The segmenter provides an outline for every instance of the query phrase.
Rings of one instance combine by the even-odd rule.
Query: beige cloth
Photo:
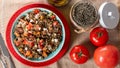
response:
[[[93,53],[95,49],[95,48],[91,43],[89,40],[89,31],[84,33],[78,34],[77,34],[72,30],[74,29],[73,26],[70,21],[69,17],[69,13],[70,9],[73,4],[74,3],[80,0],[71,0],[69,4],[67,6],[60,8],[56,8],[61,11],[66,18],[70,27],[71,33],[71,40],[68,51],[65,54],[60,60],[48,66],[45,67],[48,68],[98,68],[94,62],[93,57]],[[0,0],[0,30],[5,41],[5,33],[6,27],[11,16],[20,8],[28,4],[39,2],[37,3],[47,3],[47,0]],[[88,46],[91,56],[91,58],[86,62],[88,63],[82,64],[77,64],[73,63],[69,57],[69,52],[73,46],[78,45],[78,44],[82,44],[86,45],[87,48]],[[117,28],[112,30],[107,30],[109,31],[109,35],[110,39],[108,43],[108,44],[112,44],[116,45],[120,50],[120,28]],[[108,1],[112,2],[116,5],[117,5],[120,10],[120,0],[92,0],[92,1],[98,9],[99,7],[103,2]],[[28,66],[24,65],[18,61],[13,57],[14,63],[16,67],[17,68],[31,68]],[[115,68],[120,68],[120,65],[119,65]],[[2,68],[1,65],[0,63],[0,68]]]

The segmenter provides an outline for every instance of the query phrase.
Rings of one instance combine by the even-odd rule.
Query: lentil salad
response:
[[[62,39],[62,27],[58,20],[56,18],[55,14],[46,12],[47,11],[43,11],[39,9],[34,9],[34,10],[19,18],[16,27],[15,25],[14,34],[15,36],[14,43],[20,53],[27,58],[33,58],[37,59],[35,58],[43,59],[47,57],[48,57],[48,55],[56,50],[60,43]]]

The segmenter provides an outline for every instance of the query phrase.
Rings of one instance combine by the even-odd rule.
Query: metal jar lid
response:
[[[99,21],[101,25],[105,28],[111,29],[115,28],[118,24],[119,20],[119,13],[118,9],[114,4],[109,2],[106,2],[102,4],[99,9],[99,13],[100,17]]]

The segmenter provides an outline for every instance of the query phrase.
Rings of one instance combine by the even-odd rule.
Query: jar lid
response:
[[[100,17],[99,21],[101,25],[105,28],[111,29],[115,28],[118,24],[119,20],[119,13],[118,9],[114,4],[109,2],[106,2],[102,4],[99,9],[99,13]]]

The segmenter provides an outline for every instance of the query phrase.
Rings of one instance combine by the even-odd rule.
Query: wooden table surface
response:
[[[62,58],[58,61],[50,65],[45,67],[46,68],[98,68],[94,62],[93,57],[93,53],[95,49],[95,48],[91,43],[89,40],[89,32],[91,31],[84,32],[86,33],[77,34],[73,31],[74,29],[73,25],[72,25],[70,20],[69,18],[69,14],[71,6],[75,3],[81,0],[71,0],[69,4],[63,7],[59,8],[56,8],[61,11],[66,18],[68,22],[71,32],[71,39],[69,47],[69,49]],[[6,27],[11,16],[20,8],[28,4],[39,2],[39,3],[43,3],[47,4],[47,0],[0,0],[0,33],[1,31],[3,38],[4,36],[4,41],[5,39],[5,33]],[[69,57],[69,52],[73,46],[78,45],[78,44],[82,44],[86,46],[89,50],[91,55],[91,58],[84,64],[76,64],[71,61]],[[110,30],[108,30],[110,39],[109,40],[108,44],[112,44],[117,45],[115,46],[119,48],[120,51],[120,24],[117,28]],[[95,5],[97,8],[98,9],[101,4],[106,1],[109,1],[113,3],[120,9],[120,0],[91,0]],[[13,60],[15,64],[16,68],[31,68],[31,67],[24,65],[18,61],[13,57]],[[120,65],[119,65],[115,68],[120,68]],[[0,68],[2,68],[1,64],[0,63]],[[98,25],[99,27],[99,24]]]

